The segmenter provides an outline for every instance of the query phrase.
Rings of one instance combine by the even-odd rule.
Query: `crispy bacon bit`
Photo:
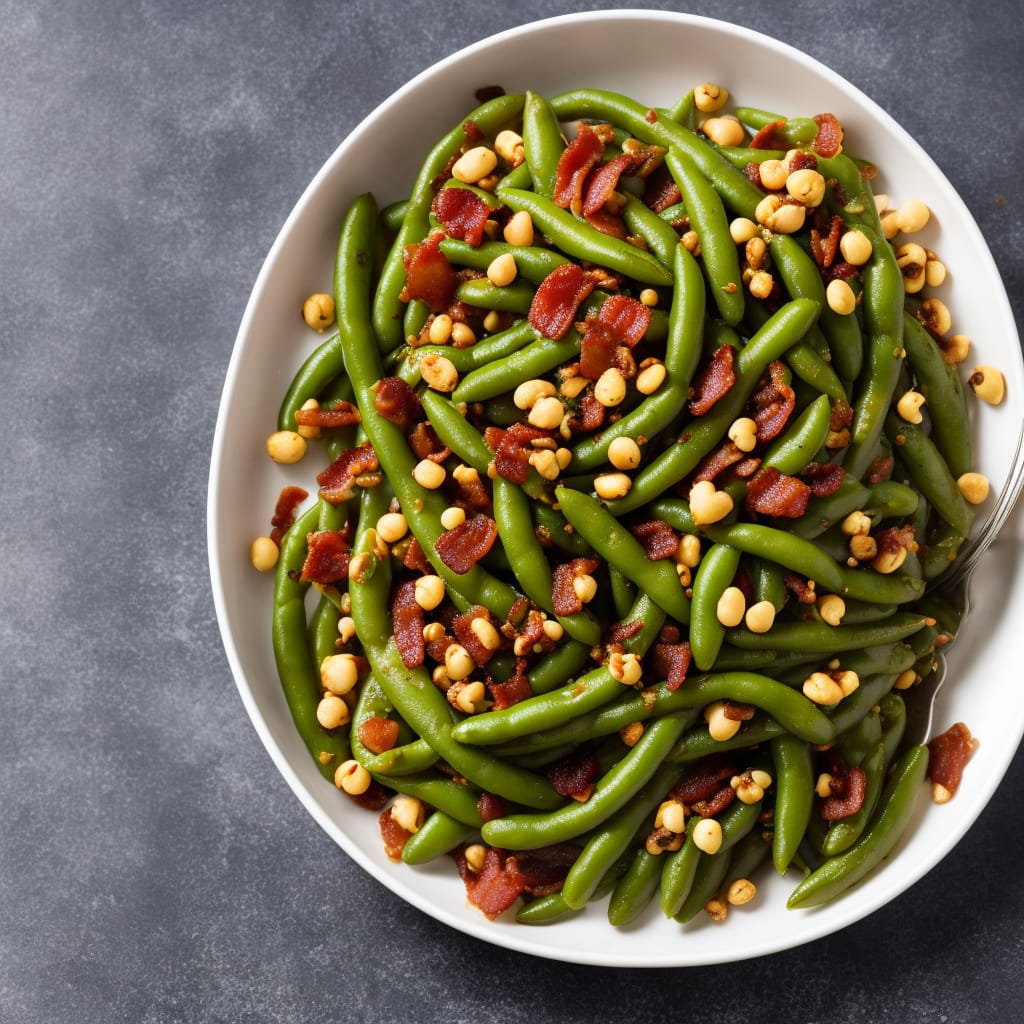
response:
[[[731,756],[725,753],[707,755],[688,770],[672,789],[672,796],[683,803],[689,805],[709,798],[718,791],[723,782],[727,783],[738,771],[737,765]]]
[[[817,156],[813,153],[807,152],[803,150],[794,150],[788,161],[789,172],[793,173],[799,170],[808,169],[817,169],[818,163]]]
[[[456,273],[438,245],[445,235],[441,232],[434,232],[426,241],[407,245],[403,253],[403,260],[406,272],[406,282],[401,293],[401,301],[420,300],[434,313],[444,312],[453,299],[458,281]]]
[[[351,497],[355,479],[362,474],[376,471],[379,467],[378,459],[371,445],[367,442],[354,448],[343,450],[332,464],[318,474],[316,478],[320,496],[329,503],[336,504],[347,500]]]
[[[826,280],[848,280],[859,276],[861,272],[860,268],[843,260],[840,260],[833,263],[831,267],[824,273]]]
[[[735,464],[733,471],[734,475],[742,479],[747,479],[753,476],[759,468],[762,460],[759,457],[751,456],[741,460]]]
[[[851,425],[853,417],[853,409],[848,403],[842,400],[837,400],[832,403],[830,417],[830,430],[834,431],[838,431]]]
[[[380,832],[386,856],[391,860],[397,862],[401,861],[402,853],[405,844],[412,834],[397,822],[391,814],[391,808],[384,809],[378,819]]]
[[[732,721],[748,721],[752,720],[755,714],[755,708],[751,705],[727,701],[723,706],[723,717]]]
[[[340,400],[328,406],[316,408],[301,408],[295,412],[294,418],[297,425],[309,427],[332,428],[348,426],[360,422],[360,414],[358,408],[350,402]]]
[[[833,763],[829,788],[830,795],[823,800],[820,810],[821,817],[827,821],[836,821],[856,813],[862,808],[866,793],[866,773],[862,768],[849,766],[837,758]]]
[[[479,246],[483,239],[485,225],[491,214],[489,206],[477,193],[470,189],[457,187],[445,187],[438,191],[431,205],[431,209],[449,237],[465,241],[474,248]]]
[[[279,545],[284,535],[291,527],[295,520],[298,507],[308,496],[308,492],[303,488],[293,485],[287,485],[280,491],[271,521],[272,528],[269,536],[275,543]]]
[[[621,177],[630,173],[643,163],[643,158],[631,153],[624,153],[597,167],[589,174],[585,186],[585,194],[582,208],[584,216],[588,218],[603,208],[614,196]]]
[[[652,318],[651,309],[636,299],[623,295],[610,295],[602,304],[597,314],[598,319],[610,329],[617,338],[620,344],[633,348],[642,340],[650,325]]]
[[[815,261],[821,269],[830,268],[834,262],[840,239],[844,227],[842,219],[837,215],[833,215],[825,228],[813,226],[810,232],[810,251]]]
[[[754,161],[751,161],[744,164],[743,171],[745,175],[751,183],[760,188],[764,188],[760,171],[760,164]]]
[[[476,515],[450,530],[443,531],[435,542],[435,550],[446,566],[458,575],[464,575],[490,551],[497,537],[497,527],[494,520],[484,515]]]
[[[774,467],[765,466],[748,483],[744,503],[745,507],[749,513],[797,519],[805,513],[811,493],[810,487],[797,477],[784,474]]]
[[[374,754],[380,754],[394,748],[397,743],[399,734],[399,726],[397,721],[381,716],[372,716],[362,720],[357,729],[357,734],[360,742]]]
[[[607,410],[595,396],[592,388],[588,386],[578,397],[574,414],[569,418],[568,426],[572,433],[585,433],[595,431],[603,425]]]
[[[457,506],[469,511],[491,515],[493,508],[491,497],[480,476],[466,473],[455,474],[450,479],[450,485],[456,491],[454,502]]]
[[[882,455],[873,460],[865,474],[864,481],[871,485],[879,483],[889,479],[892,473],[895,464],[893,455]]]
[[[466,888],[468,900],[492,921],[514,904],[521,895],[527,894],[535,896],[548,895],[559,890],[569,869],[579,854],[579,847],[565,844],[535,850],[512,853],[493,847],[487,849],[483,866],[477,874],[468,867],[463,847],[453,853],[457,868]]]
[[[569,262],[561,265],[545,277],[535,291],[528,314],[528,321],[541,336],[554,339],[562,338],[574,323],[579,306],[595,287],[595,280],[575,263]]]
[[[476,605],[453,618],[451,626],[452,630],[460,644],[465,648],[477,667],[481,667],[487,664],[497,651],[487,647],[474,632],[473,622],[476,618],[491,623],[490,614],[484,606]]]
[[[813,150],[822,157],[829,158],[836,156],[841,151],[844,134],[841,124],[836,116],[830,113],[823,113],[814,116],[813,120],[818,124],[818,131],[812,145]]]
[[[828,497],[835,493],[840,487],[845,477],[845,471],[843,467],[837,464],[811,462],[800,473],[800,478],[807,483],[813,497]]]
[[[785,136],[784,131],[787,121],[783,119],[778,119],[765,125],[755,133],[749,144],[750,148],[757,149],[780,150],[786,150],[790,148],[789,143]]]
[[[379,381],[374,388],[374,409],[379,415],[400,427],[403,432],[408,432],[416,422],[424,419],[422,405],[416,391],[405,381],[398,377],[386,377]]]
[[[524,659],[517,659],[517,670],[509,679],[499,681],[493,680],[488,682],[487,688],[493,703],[494,710],[503,710],[533,696],[533,690],[522,664],[518,664]]]
[[[751,400],[754,409],[753,418],[757,424],[757,442],[762,443],[772,440],[781,433],[795,407],[796,401],[795,393],[786,381],[785,365],[780,360],[774,360],[768,366],[768,380],[756,391]]]
[[[404,665],[408,668],[414,668],[423,664],[425,653],[425,644],[423,636],[423,629],[425,621],[423,610],[415,599],[415,582],[411,580],[402,580],[393,590],[391,605],[394,638]]]
[[[307,555],[301,571],[301,579],[306,582],[312,582],[327,586],[347,578],[350,558],[350,545],[347,538],[341,531],[331,530],[311,532],[307,537]]]
[[[609,625],[602,639],[602,643],[606,646],[619,645],[641,632],[644,624],[642,620],[633,620],[629,622],[616,622]]]
[[[680,202],[681,198],[681,193],[678,186],[665,165],[661,164],[646,177],[644,185],[643,203],[655,212],[659,213]]]
[[[584,183],[591,170],[599,164],[603,157],[605,146],[600,135],[589,124],[581,123],[577,135],[573,138],[562,152],[557,165],[552,198],[557,205],[564,209],[570,210],[578,216],[582,210]]]
[[[553,436],[551,432],[516,422],[504,431],[490,430],[485,434],[485,442],[495,450],[494,466],[498,475],[516,484],[523,484],[527,479],[529,467],[529,457],[534,450],[533,441]]]
[[[403,559],[403,564],[405,568],[422,573],[433,573],[431,565],[418,541],[414,538],[411,538],[405,552]]]
[[[595,754],[573,753],[557,761],[548,768],[546,774],[554,789],[559,795],[579,800],[585,800],[592,790],[593,784],[600,774],[600,763]]]
[[[652,647],[646,663],[656,677],[664,679],[668,691],[676,691],[685,680],[691,663],[692,655],[689,643],[684,641],[680,643],[655,643]]]
[[[629,528],[631,533],[642,545],[649,560],[654,561],[665,558],[674,557],[679,548],[680,542],[679,534],[667,523],[662,520],[650,520],[635,524]]]
[[[701,460],[694,474],[694,482],[713,480],[727,468],[740,462],[744,459],[744,452],[731,441],[727,441]]]
[[[977,746],[977,741],[963,722],[958,722],[943,733],[934,737],[928,744],[929,754],[929,763],[927,776],[933,785],[933,793],[939,802],[944,802],[955,794],[962,780],[962,776],[967,763]]]
[[[432,424],[421,420],[407,435],[407,439],[414,454],[419,461],[425,459],[442,464],[452,452],[439,438]]]
[[[552,594],[552,610],[557,615],[564,616],[576,614],[582,610],[583,603],[576,594],[573,584],[577,577],[593,573],[600,564],[598,559],[579,557],[557,565],[553,571]]]
[[[688,408],[692,416],[704,416],[732,387],[736,379],[734,365],[736,351],[732,345],[723,345],[716,350],[708,363],[703,366],[694,379]]]
[[[504,798],[492,793],[485,791],[480,794],[477,803],[477,809],[483,822],[493,820],[509,813],[509,804]]]
[[[369,811],[379,811],[390,799],[391,791],[374,779],[367,790],[361,794],[346,794],[352,801],[362,808]]]
[[[590,380],[597,380],[608,368],[617,367],[622,370],[626,363],[620,353],[619,341],[612,328],[603,322],[595,315],[587,317],[581,326],[582,330],[580,368],[581,373]]]
[[[794,594],[800,604],[815,604],[817,597],[815,590],[808,585],[807,579],[790,570],[783,570],[783,580],[787,589]]]
[[[736,797],[736,792],[731,785],[727,784],[718,788],[709,798],[697,801],[691,805],[691,811],[702,817],[713,817],[720,813],[733,803]]]

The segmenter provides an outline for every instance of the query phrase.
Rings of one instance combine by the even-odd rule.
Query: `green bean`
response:
[[[725,627],[719,618],[718,606],[726,589],[731,586],[739,566],[741,553],[738,549],[724,543],[714,543],[702,558],[693,581],[689,638],[694,664],[702,671],[708,671],[715,662],[725,637]]]
[[[558,119],[547,99],[534,91],[527,91],[523,111],[523,138],[525,161],[537,193],[549,197],[553,194],[558,163],[565,147]]]
[[[489,821],[483,826],[482,833],[485,842],[503,849],[513,850],[532,849],[573,839],[597,827],[633,798],[654,774],[682,732],[686,719],[671,715],[659,719],[648,727],[635,746],[595,784],[593,792],[586,802],[573,801],[561,809],[546,813],[517,813]]]
[[[663,854],[651,854],[644,846],[640,846],[625,872],[617,881],[609,899],[607,914],[609,922],[616,927],[623,927],[634,922],[650,904],[658,888],[663,865]]]
[[[376,780],[397,792],[411,796],[469,827],[478,829],[482,823],[478,808],[480,791],[466,782],[456,780],[438,771],[431,771],[414,775],[388,776]]]
[[[797,853],[812,814],[815,778],[811,748],[807,742],[791,734],[785,733],[768,742],[774,768],[775,803],[773,824],[772,858],[778,873],[785,874]]]
[[[711,754],[745,749],[767,741],[786,731],[784,726],[768,717],[745,722],[733,737],[723,740],[719,740],[712,737],[706,725],[696,726],[685,734],[666,758],[673,763],[694,763]]]
[[[474,836],[478,830],[441,811],[436,810],[427,816],[421,828],[407,839],[402,850],[402,861],[407,864],[419,865],[427,863],[451,851]]]
[[[773,648],[777,650],[834,653],[857,650],[867,646],[903,639],[920,629],[925,623],[925,617],[911,613],[899,613],[883,624],[870,623],[866,625],[834,626],[812,621],[791,621],[777,622],[768,633],[758,634],[741,627],[727,630],[726,637],[730,644],[748,649]]]
[[[506,242],[486,241],[477,246],[473,246],[463,240],[446,237],[440,243],[441,250],[452,263],[471,268],[486,271],[493,261],[503,255],[510,254],[514,257],[519,277],[537,286],[559,266],[570,261],[567,257],[555,250],[536,246],[515,246]]]
[[[627,193],[625,205],[622,212],[624,221],[630,233],[643,239],[649,251],[653,253],[665,267],[672,268],[675,250],[680,246],[680,237],[673,227],[649,207],[637,196]]]
[[[308,399],[318,397],[325,387],[345,371],[339,332],[335,331],[332,335],[320,344],[305,360],[295,375],[282,401],[278,415],[277,430],[296,430],[295,413]]]
[[[660,858],[662,862],[659,881],[660,905],[664,915],[671,918],[679,913],[692,887],[703,853],[693,840],[693,830],[702,818],[695,814],[690,819],[683,837],[683,842],[678,850],[663,853]]]
[[[530,282],[523,279],[518,279],[509,284],[501,286],[494,285],[487,277],[470,279],[462,282],[456,287],[455,299],[470,306],[524,315],[529,312],[534,297],[534,289]]]
[[[787,902],[789,908],[816,906],[836,898],[871,872],[891,853],[903,835],[912,815],[926,775],[929,757],[927,746],[919,745],[909,748],[896,764],[880,797],[877,812],[860,840],[849,850],[828,859],[804,879],[791,893]]]
[[[884,778],[884,764],[885,745],[879,742],[872,752],[864,759],[862,767],[865,774],[865,797],[860,807],[853,813],[832,823],[823,839],[822,852],[827,857],[831,857],[842,853],[847,850],[860,838],[877,804]]]

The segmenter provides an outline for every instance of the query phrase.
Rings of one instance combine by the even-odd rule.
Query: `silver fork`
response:
[[[967,542],[955,564],[948,573],[939,578],[929,592],[943,598],[959,611],[961,628],[970,610],[970,585],[975,569],[1011,514],[1019,497],[1024,489],[1024,432],[1019,436],[1009,477],[994,508],[978,533]],[[910,743],[925,743],[931,738],[936,700],[948,672],[948,664],[941,648],[937,653],[935,670],[912,691],[912,699],[907,701],[907,715],[906,738]]]

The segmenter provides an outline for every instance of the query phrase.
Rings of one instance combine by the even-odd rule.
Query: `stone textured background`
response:
[[[249,291],[277,231],[309,180],[348,130],[408,77],[464,45],[517,23],[603,4],[424,2],[274,2],[0,0],[0,407],[9,432],[0,492],[0,1019],[8,1024],[344,1021],[625,1021],[668,1014],[696,1021],[996,1023],[1018,1019],[1024,992],[1024,899],[1016,853],[1024,839],[1023,754],[970,834],[930,876],[888,907],[831,939],[744,964],[697,970],[618,971],[558,964],[500,950],[450,930],[395,898],[337,850],[292,796],[258,742],[226,746],[225,731],[244,714],[221,647],[209,590],[204,521],[209,451],[223,376]],[[686,7],[770,33],[826,62],[888,109],[937,160],[974,213],[1003,271],[1019,323],[1024,322],[1024,214],[1019,117],[1024,82],[1017,3],[840,4],[810,0],[739,2]]]

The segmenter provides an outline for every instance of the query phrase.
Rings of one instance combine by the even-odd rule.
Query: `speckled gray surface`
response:
[[[220,389],[237,326],[263,257],[303,188],[346,132],[413,72],[492,31],[547,15],[609,5],[522,2],[502,8],[454,0],[413,4],[171,0],[19,3],[0,0],[0,334],[5,366],[0,391],[9,437],[0,492],[0,666],[0,1019],[8,1024],[346,1021],[625,1021],[650,1011],[710,1021],[999,1023],[1019,1019],[1024,993],[1024,897],[1014,861],[1024,839],[1023,754],[970,834],[937,869],[892,905],[829,939],[746,964],[699,970],[616,971],[559,964],[499,950],[452,931],[398,900],[339,852],[294,799],[250,730],[244,743],[226,743],[226,730],[244,714],[220,645],[208,583],[204,516],[209,452]],[[1024,195],[1020,175],[1021,26],[1016,2],[897,5],[874,0],[848,5],[760,0],[686,8],[767,31],[825,61],[885,106],[936,158],[980,223],[1005,277],[1019,324],[1024,314]]]

